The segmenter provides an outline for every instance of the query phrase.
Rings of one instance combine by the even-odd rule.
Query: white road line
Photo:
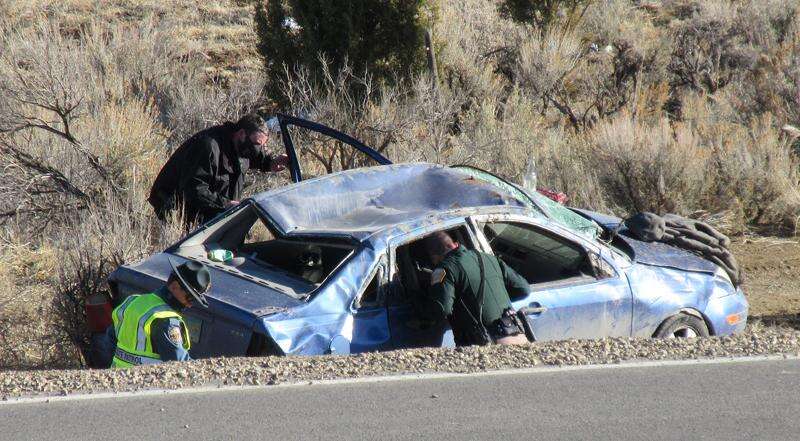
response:
[[[523,375],[591,370],[666,367],[696,365],[736,364],[773,361],[800,360],[800,355],[771,355],[767,356],[735,357],[726,358],[624,362],[616,364],[598,364],[559,366],[546,365],[528,368],[494,370],[468,373],[420,373],[324,380],[310,380],[282,383],[274,385],[210,386],[189,387],[178,389],[153,389],[137,391],[86,393],[62,396],[44,396],[13,398],[0,402],[0,407],[17,404],[25,404],[117,398],[124,398],[187,394],[278,389],[283,388],[308,387],[324,385],[341,385],[365,383],[376,383],[419,380],[431,380],[469,377]]]

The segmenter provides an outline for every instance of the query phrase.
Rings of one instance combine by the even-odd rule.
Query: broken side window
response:
[[[483,225],[482,230],[495,255],[501,259],[532,284],[538,284],[565,280],[573,278],[593,277],[593,270],[585,252],[582,247],[556,235],[522,223],[502,222],[491,222]]]
[[[176,251],[177,254],[195,259],[219,269],[242,275],[250,279],[264,281],[284,287],[286,292],[295,297],[301,297],[310,293],[330,276],[337,267],[354,252],[354,246],[348,242],[334,239],[309,237],[289,239],[278,234],[261,215],[254,204],[248,204],[229,213],[223,218],[206,228],[201,230],[181,243]],[[226,261],[211,260],[210,252],[215,250],[230,251],[234,258]]]
[[[335,241],[310,238],[296,239],[283,238],[271,231],[261,219],[257,219],[251,227],[236,250],[235,254],[249,259],[267,269],[276,268],[287,272],[311,284],[319,285],[353,252],[353,246],[348,243],[339,243]]]
[[[431,232],[423,236],[413,238],[408,242],[397,247],[395,251],[396,263],[393,279],[395,284],[400,286],[399,299],[400,303],[410,301],[417,296],[424,295],[430,285],[430,279],[433,269],[433,265],[425,249],[423,239]],[[474,249],[474,244],[465,226],[460,226],[446,230],[456,242],[468,249]]]

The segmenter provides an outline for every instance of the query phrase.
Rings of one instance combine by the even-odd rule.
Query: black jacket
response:
[[[161,170],[155,180],[148,199],[159,218],[164,219],[169,212],[183,205],[187,222],[196,220],[202,223],[212,218],[226,209],[226,204],[231,200],[240,200],[244,185],[246,172],[250,168],[266,171],[270,169],[271,157],[258,149],[249,152],[246,157],[237,153],[232,141],[232,136],[236,129],[233,123],[227,122],[222,125],[211,127],[196,134],[183,143],[173,154]]]

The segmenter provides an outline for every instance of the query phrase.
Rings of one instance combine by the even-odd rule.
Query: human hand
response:
[[[239,205],[240,203],[240,201],[236,200],[229,200],[226,205],[226,208],[228,208]]]
[[[289,160],[287,154],[281,154],[273,157],[270,166],[270,172],[279,172],[285,170],[289,163]]]

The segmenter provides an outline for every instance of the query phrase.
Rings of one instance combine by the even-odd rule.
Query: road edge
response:
[[[117,398],[129,398],[181,394],[209,393],[306,387],[392,382],[418,380],[432,380],[454,378],[493,376],[524,375],[592,370],[667,367],[694,365],[729,364],[800,360],[799,355],[780,354],[776,355],[672,360],[644,361],[629,361],[611,364],[568,365],[564,366],[545,365],[526,368],[518,368],[461,373],[457,372],[441,372],[415,373],[336,379],[288,382],[271,385],[212,385],[189,387],[174,389],[147,389],[136,391],[81,393],[55,396],[49,395],[22,397],[10,397],[0,402],[0,407],[18,404],[30,404]]]

